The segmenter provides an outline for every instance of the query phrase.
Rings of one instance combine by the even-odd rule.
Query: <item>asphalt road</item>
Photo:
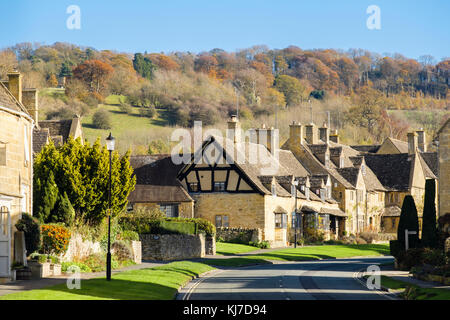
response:
[[[268,265],[254,266],[230,270],[224,270],[213,273],[209,276],[200,278],[193,281],[180,292],[177,299],[188,300],[379,300],[390,299],[388,295],[376,290],[370,290],[356,279],[358,271],[365,270],[371,265],[392,262],[393,258],[385,257],[376,257],[372,258],[361,258],[326,260],[302,262],[287,262]]]

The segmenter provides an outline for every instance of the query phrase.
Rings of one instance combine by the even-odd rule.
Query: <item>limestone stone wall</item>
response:
[[[64,262],[73,261],[74,258],[81,259],[85,258],[92,254],[102,253],[102,250],[99,242],[94,242],[87,240],[83,240],[80,234],[73,234],[69,242],[68,248],[61,260]]]
[[[205,257],[205,238],[203,234],[195,235],[181,235],[173,234],[167,235],[139,234],[142,245],[142,260],[161,260],[163,261],[195,258]]]
[[[443,216],[446,214],[450,213],[450,122],[447,121],[445,127],[443,127],[439,135],[439,152],[438,150],[439,158],[439,216]]]
[[[216,238],[214,237],[205,237],[205,254],[208,255],[215,255],[216,253]]]
[[[247,243],[251,241],[254,242],[258,242],[262,241],[262,230],[258,228],[257,229],[239,228],[216,228],[216,237],[222,239],[226,242],[231,242],[235,241],[240,240]]]

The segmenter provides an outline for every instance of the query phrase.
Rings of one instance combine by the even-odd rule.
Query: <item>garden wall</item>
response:
[[[62,257],[61,261],[64,262],[72,261],[74,257],[80,259],[85,258],[93,254],[101,253],[102,251],[100,243],[87,240],[83,240],[81,235],[77,234],[73,234],[69,242],[68,249],[64,256]]]
[[[196,258],[205,257],[205,237],[203,234],[195,235],[173,234],[156,235],[154,234],[141,234],[139,235],[142,246],[142,260],[172,260]]]
[[[251,241],[254,242],[262,242],[262,230],[258,228],[259,229],[236,228],[216,228],[216,238],[221,239],[225,242],[240,242],[247,243]]]

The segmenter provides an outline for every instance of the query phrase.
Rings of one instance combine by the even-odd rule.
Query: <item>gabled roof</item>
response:
[[[406,153],[401,153],[397,154],[367,154],[363,156],[367,165],[374,173],[383,186],[387,189],[390,190],[404,191],[409,189],[409,184],[412,158],[413,156]]]
[[[397,149],[399,152],[400,153],[408,153],[408,143],[404,141],[396,139],[389,137],[383,142],[383,144],[387,142],[385,141],[390,141]]]
[[[50,134],[48,129],[41,129],[41,130],[34,128],[33,131],[33,153],[39,153],[43,147],[47,144],[49,140]]]
[[[437,152],[423,152],[425,153],[420,153],[420,154],[430,169],[436,177],[439,175],[438,168],[439,170],[439,161]]]
[[[0,107],[4,107],[4,108],[12,110],[12,111],[24,113],[29,116],[30,116],[27,110],[11,93],[2,81],[0,81]]]
[[[72,124],[72,119],[69,120],[43,120],[38,122],[40,128],[43,129],[48,129],[51,137],[56,136],[61,136],[64,142],[65,141],[69,138],[70,131]]]
[[[359,168],[351,167],[347,167],[343,168],[336,168],[337,172],[349,182],[350,182],[353,187],[356,187],[357,183],[358,176],[359,172]]]
[[[380,147],[382,145],[352,145],[350,147],[357,151],[364,153],[376,153]]]
[[[128,200],[131,202],[189,202],[194,201],[185,190],[177,179],[177,174],[183,165],[175,165],[172,160],[170,155],[164,154],[160,155],[156,155],[134,156],[130,157],[130,164],[134,170],[136,178],[136,185],[135,190],[130,193]]]

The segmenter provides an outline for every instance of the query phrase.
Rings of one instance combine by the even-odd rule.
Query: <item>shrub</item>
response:
[[[67,251],[69,242],[71,235],[69,231],[66,227],[59,225],[41,225],[42,239],[42,247],[41,249],[43,253],[48,254],[53,254],[58,255],[63,254]]]
[[[131,105],[127,103],[123,102],[121,102],[119,106],[120,111],[123,113],[128,114],[132,114],[133,110]]]
[[[428,264],[434,266],[442,266],[446,264],[447,260],[446,256],[442,250],[436,249],[424,248],[422,257],[423,259],[423,263]]]
[[[139,240],[139,235],[137,232],[129,230],[126,230],[119,234],[118,239],[119,240],[140,241]]]
[[[143,107],[139,107],[139,114],[143,117],[153,118],[155,116],[156,112],[155,108],[151,106],[147,107],[141,106]]]
[[[305,243],[322,243],[324,240],[324,234],[322,231],[314,229],[308,228],[305,231]]]
[[[38,220],[34,218],[30,215],[26,213],[22,213],[21,219],[17,222],[15,226],[18,231],[24,232],[25,238],[25,244],[27,252],[27,256],[31,254],[40,249],[40,245],[41,231],[40,226]]]
[[[91,268],[85,264],[80,262],[62,262],[61,267],[61,271],[63,272],[67,272],[70,266],[77,266],[80,270],[80,272],[84,272],[88,273],[92,272]]]
[[[413,267],[422,265],[424,260],[424,250],[421,248],[411,248],[403,254],[400,254],[399,257],[398,261],[400,265],[404,268],[409,270]]]
[[[92,272],[96,272],[103,271],[106,269],[106,254],[102,254],[98,253],[97,254],[93,254],[87,257],[81,261],[80,262],[84,264],[92,270]],[[116,270],[119,266],[119,262],[118,262],[116,257],[113,255],[111,258],[111,268]]]
[[[356,239],[355,239],[357,244],[367,244],[367,241],[364,239],[360,237],[356,237]]]
[[[111,119],[110,114],[107,110],[103,109],[99,109],[99,110],[95,112],[92,119],[93,123],[94,126],[99,129],[110,129],[111,127]]]
[[[368,231],[360,233],[360,238],[364,239],[367,243],[371,244],[372,242],[378,238],[378,234],[374,232],[369,232]]]

